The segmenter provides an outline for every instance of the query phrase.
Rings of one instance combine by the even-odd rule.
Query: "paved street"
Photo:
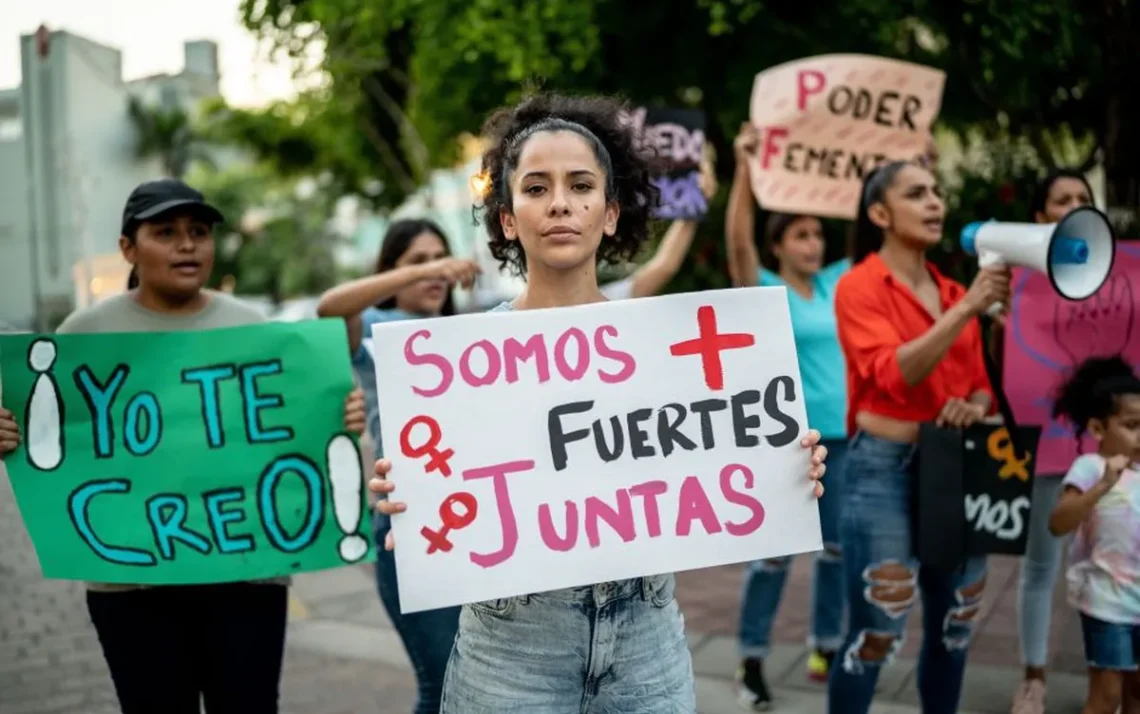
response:
[[[0,478],[0,714],[110,714],[116,711],[112,690],[78,584],[42,580],[4,473]],[[286,714],[407,714],[413,702],[413,683],[400,642],[389,625],[373,589],[368,565],[299,576],[294,586],[282,708]],[[697,670],[700,714],[724,714],[737,711],[729,680],[736,662],[733,638],[741,573],[739,566],[684,573],[680,578],[679,598],[686,615]],[[1016,627],[1014,620],[1015,564],[997,559],[990,573],[981,630],[972,651],[963,712],[1004,714],[1017,679]],[[777,631],[778,644],[767,666],[777,690],[779,712],[821,712],[825,710],[822,689],[805,681],[802,643],[808,614],[810,560],[802,557],[793,569]],[[1059,599],[1054,639],[1057,672],[1051,677],[1050,712],[1078,711],[1084,691],[1078,626]],[[913,658],[917,640],[911,636],[899,662],[882,676],[878,714],[915,712]]]

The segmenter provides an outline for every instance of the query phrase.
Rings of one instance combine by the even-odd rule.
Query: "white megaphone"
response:
[[[1068,300],[1081,301],[1095,294],[1107,280],[1112,268],[1115,252],[1115,236],[1107,217],[1094,207],[1085,206],[1072,210],[1060,222],[1053,224],[1006,223],[994,221],[970,223],[962,231],[959,242],[966,253],[978,257],[980,267],[1021,266],[1046,274],[1055,292]],[[1001,311],[1004,306],[995,303],[987,312],[991,315]]]

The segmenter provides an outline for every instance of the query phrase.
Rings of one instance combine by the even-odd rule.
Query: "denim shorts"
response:
[[[1119,671],[1137,671],[1137,656],[1140,652],[1140,625],[1107,622],[1081,613],[1082,629],[1087,663],[1090,668]]]

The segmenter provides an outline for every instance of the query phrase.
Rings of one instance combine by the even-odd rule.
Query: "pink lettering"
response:
[[[503,542],[502,548],[494,553],[486,554],[470,553],[469,558],[475,564],[487,569],[502,563],[512,557],[517,547],[518,537],[518,528],[506,480],[508,474],[532,470],[536,463],[532,460],[518,460],[490,466],[465,470],[462,474],[464,481],[492,477]]]
[[[464,350],[460,359],[460,373],[464,381],[472,387],[486,386],[494,383],[501,371],[501,357],[492,343],[486,340],[481,340],[474,343]],[[478,348],[483,352],[487,360],[487,366],[486,373],[482,376],[475,375],[471,367],[472,354]]]
[[[453,369],[447,360],[442,356],[432,353],[418,354],[413,348],[413,344],[417,338],[423,337],[428,340],[431,336],[431,332],[425,329],[414,332],[405,342],[404,353],[407,363],[414,366],[425,365],[431,365],[437,368],[441,373],[440,382],[434,387],[430,389],[422,389],[416,386],[412,387],[413,392],[420,396],[427,397],[434,397],[445,393],[451,384],[454,376]]]
[[[599,520],[604,520],[624,542],[631,542],[636,535],[633,517],[632,503],[628,491],[620,488],[616,493],[617,507],[616,511],[598,497],[590,497],[585,500],[584,506],[585,516],[585,527],[587,538],[591,548],[596,548],[600,545]]]
[[[776,138],[786,138],[789,133],[787,129],[782,127],[768,127],[764,134],[764,141],[763,145],[761,163],[764,170],[769,168],[771,158],[779,154],[781,150],[776,144]]]
[[[650,537],[659,537],[661,533],[661,523],[657,497],[667,492],[668,486],[665,481],[655,480],[632,486],[628,491],[634,496],[640,496],[643,500],[643,507],[647,528],[647,532]]]
[[[514,338],[509,338],[504,341],[503,348],[505,367],[505,378],[508,383],[515,383],[519,380],[518,363],[527,361],[531,357],[535,358],[536,369],[539,383],[544,383],[550,379],[549,363],[546,350],[545,340],[541,334],[531,336],[524,345]]]
[[[552,520],[550,504],[542,504],[539,508],[539,528],[541,537],[544,543],[551,551],[564,552],[571,550],[577,542],[578,536],[578,508],[574,502],[567,500],[565,504],[565,522],[566,536],[562,537],[558,535]]]
[[[560,336],[555,345],[555,363],[561,375],[568,381],[576,381],[582,378],[589,366],[590,356],[589,342],[585,334],[579,328],[570,328]],[[567,347],[572,337],[577,343],[576,365],[571,369],[566,356]]]
[[[682,536],[689,536],[693,520],[699,520],[707,533],[712,534],[718,533],[723,529],[717,519],[715,511],[698,477],[694,476],[688,476],[681,485],[679,499],[679,507],[676,526],[676,535]]]
[[[817,94],[823,91],[826,85],[826,79],[824,74],[817,70],[803,70],[797,73],[797,103],[799,111],[805,111],[808,97],[813,94]]]
[[[604,325],[597,328],[594,334],[594,347],[600,357],[618,362],[622,367],[617,373],[610,373],[599,369],[599,377],[605,384],[616,384],[627,380],[635,373],[636,363],[634,357],[627,352],[610,347],[605,340],[606,336],[617,337],[618,333],[617,329],[610,325]]]
[[[732,484],[732,478],[736,471],[744,475],[744,488],[752,490],[754,481],[754,474],[748,467],[741,464],[729,464],[720,471],[720,486],[723,496],[728,502],[748,509],[752,514],[749,519],[741,523],[725,522],[725,528],[730,535],[737,536],[747,536],[759,529],[765,518],[765,510],[760,501],[735,489]]]

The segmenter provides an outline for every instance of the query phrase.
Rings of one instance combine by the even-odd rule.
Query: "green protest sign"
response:
[[[353,387],[343,324],[337,320],[273,324],[197,332],[34,335],[0,336],[0,372],[4,406],[15,414],[23,436],[19,449],[4,458],[17,502],[46,577],[111,583],[186,584],[259,579],[359,562],[373,555],[365,527],[366,506],[358,442],[344,428],[344,401]]]

